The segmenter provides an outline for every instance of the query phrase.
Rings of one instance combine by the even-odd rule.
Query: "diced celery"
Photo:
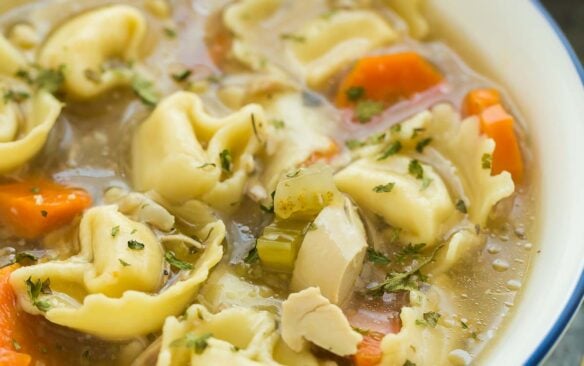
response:
[[[326,206],[342,202],[342,197],[333,180],[333,173],[330,167],[316,165],[311,167],[290,172],[279,183],[276,189],[274,200],[274,204],[275,214],[280,218],[285,219],[289,218],[311,220]]]
[[[309,223],[306,221],[285,220],[287,221],[276,221],[265,228],[260,238],[258,238],[256,247],[262,264],[265,268],[275,271],[291,273],[306,229]]]

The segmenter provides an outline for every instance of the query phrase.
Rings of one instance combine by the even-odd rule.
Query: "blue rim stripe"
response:
[[[575,288],[564,308],[556,321],[544,338],[524,364],[530,366],[535,366],[541,363],[552,349],[566,329],[571,320],[575,315],[584,298],[584,269],[582,269],[581,275]],[[543,5],[537,0],[530,1],[538,11],[547,21],[556,34],[558,38],[564,46],[568,54],[571,59],[583,85],[584,85],[584,68],[571,44],[554,19]]]

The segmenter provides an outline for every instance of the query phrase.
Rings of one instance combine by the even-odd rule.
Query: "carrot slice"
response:
[[[498,174],[504,171],[508,171],[512,176],[515,183],[521,183],[523,179],[523,162],[519,145],[514,130],[514,118],[509,114],[505,110],[500,104],[498,104],[487,108],[480,113],[481,129],[483,133],[495,141],[496,145],[493,155],[492,164],[492,174]]]
[[[77,215],[90,206],[92,201],[88,193],[80,189],[70,188],[45,180],[32,180],[32,181],[7,184],[0,186],[0,221],[10,228],[16,235],[26,238],[36,238],[68,223]]]
[[[475,89],[468,93],[464,100],[462,108],[462,112],[463,116],[467,117],[473,115],[477,115],[477,116],[487,108],[497,104],[501,104],[501,98],[500,94],[497,90],[489,88],[478,88],[480,89]]]
[[[365,57],[359,60],[353,69],[342,82],[336,97],[336,104],[340,107],[351,107],[361,100],[380,102],[389,105],[405,98],[409,98],[415,94],[426,90],[443,82],[443,76],[427,61],[415,52],[404,52],[395,54]]]
[[[10,274],[20,266],[16,264],[0,269],[0,366],[6,365],[21,366],[26,366],[30,364],[31,360],[31,356],[27,354],[18,352],[24,343],[24,340],[19,329],[21,315],[16,306],[16,297],[9,283]]]
[[[373,366],[378,365],[381,361],[382,357],[381,344],[384,334],[376,332],[369,332],[364,335],[362,340],[358,347],[357,353],[353,357],[353,361],[356,366]]]

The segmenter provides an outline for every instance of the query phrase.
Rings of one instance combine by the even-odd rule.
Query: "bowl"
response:
[[[568,325],[584,296],[584,108],[584,71],[573,50],[555,22],[539,1],[517,0],[428,0],[428,10],[435,30],[443,38],[476,69],[504,86],[518,107],[526,122],[531,146],[534,152],[535,181],[538,188],[537,233],[536,250],[526,282],[505,325],[482,356],[483,363],[491,365],[537,365],[545,358]]]

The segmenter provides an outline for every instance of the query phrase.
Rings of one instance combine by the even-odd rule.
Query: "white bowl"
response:
[[[535,254],[526,283],[512,313],[482,359],[487,365],[535,365],[541,362],[553,347],[575,313],[584,295],[584,71],[568,42],[550,16],[538,1],[520,0],[427,0],[435,29],[474,67],[501,84],[507,89],[527,122],[531,143],[535,153],[536,181],[539,188],[538,199],[539,232],[536,248],[542,251]]]

